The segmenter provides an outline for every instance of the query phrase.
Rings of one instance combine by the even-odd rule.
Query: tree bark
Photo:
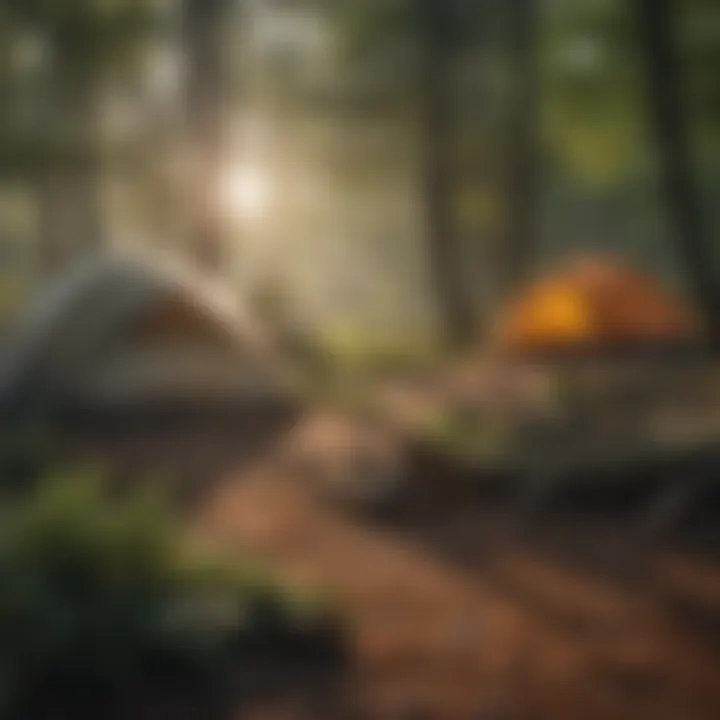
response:
[[[68,254],[67,241],[67,192],[64,187],[67,179],[62,177],[60,168],[45,168],[36,179],[35,191],[38,223],[37,225],[39,262],[41,271],[45,276],[51,277],[62,268],[67,259]]]
[[[68,181],[74,186],[73,201],[74,223],[77,234],[78,244],[77,248],[79,252],[95,253],[106,248],[108,236],[107,209],[105,205],[104,188],[105,177],[103,170],[102,148],[97,137],[93,144],[86,163],[79,170],[75,179],[71,176]],[[95,111],[89,108],[89,112]]]
[[[191,252],[204,269],[214,272],[222,270],[225,259],[223,224],[219,211],[220,178],[223,150],[222,94],[223,84],[223,53],[222,30],[227,8],[227,0],[184,0],[183,17],[186,60],[186,84],[185,93],[192,175],[189,203],[189,238]]]
[[[54,134],[52,145],[57,152],[50,152],[38,172],[35,186],[38,210],[39,249],[43,271],[52,274],[81,254],[95,251],[103,246],[106,233],[106,222],[103,192],[103,163],[99,121],[100,83],[86,81],[63,86],[57,78],[54,85],[47,90],[47,121]]]
[[[540,151],[539,146],[539,76],[538,41],[538,0],[512,0],[509,6],[509,58],[511,69],[511,90],[508,117],[506,159],[507,157],[503,230],[500,250],[499,267],[501,302],[527,282],[537,259]]]
[[[681,66],[673,35],[676,5],[670,0],[635,0],[636,20],[644,58],[647,107],[658,153],[661,178],[661,191],[677,256],[681,262],[699,307],[705,313],[712,344],[716,349],[720,346],[720,297],[716,281],[713,253],[704,231],[698,189],[692,166],[690,141],[683,104]]]
[[[448,343],[455,346],[468,342],[474,333],[474,319],[462,282],[463,275],[457,266],[460,258],[455,208],[455,193],[457,185],[453,164],[453,139],[454,123],[450,76],[450,49],[447,45],[448,25],[453,20],[446,0],[418,0],[418,16],[420,20],[420,39],[422,62],[420,84],[420,138],[423,156],[423,186],[427,240],[432,278],[441,320],[441,329]]]

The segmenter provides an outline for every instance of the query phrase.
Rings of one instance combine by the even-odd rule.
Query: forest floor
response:
[[[171,476],[173,462],[194,480],[194,523],[201,541],[267,562],[284,580],[323,587],[335,599],[348,631],[352,664],[338,681],[281,676],[271,681],[269,695],[233,716],[249,720],[309,719],[425,720],[716,720],[720,715],[720,558],[639,530],[635,524],[616,517],[552,511],[530,519],[503,501],[458,502],[447,495],[442,472],[430,467],[398,509],[383,520],[354,513],[324,499],[283,461],[287,433],[250,460],[238,463],[239,443],[232,427],[158,439],[125,437],[119,446],[91,449],[105,457],[115,455],[139,467],[158,465]],[[76,444],[70,454],[81,456],[89,449]],[[311,412],[301,423],[314,421]]]
[[[371,522],[338,511],[269,461],[231,477],[208,501],[201,515],[201,528],[224,547],[241,549],[263,558],[288,580],[321,585],[335,597],[348,624],[354,664],[346,685],[304,709],[297,697],[262,706],[242,717],[333,718],[429,718],[446,719],[505,718],[707,720],[720,716],[720,562],[645,542],[626,527],[568,517],[526,525],[498,507],[451,507],[443,503],[410,505],[386,523]]]

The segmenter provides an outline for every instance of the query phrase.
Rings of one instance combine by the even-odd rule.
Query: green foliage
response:
[[[470,462],[495,463],[509,460],[517,446],[516,427],[511,420],[494,417],[474,417],[457,410],[447,410],[444,414],[432,420],[423,430],[421,434],[424,443],[442,453],[454,456]]]
[[[10,322],[17,313],[22,304],[30,295],[33,288],[30,281],[26,278],[14,276],[0,279],[0,326]]]
[[[391,337],[386,334],[365,332],[349,324],[340,324],[327,329],[320,341],[328,358],[344,370],[365,373],[399,370],[415,370],[432,366],[438,360],[438,349],[432,345],[428,338],[409,335],[398,335]]]
[[[342,46],[348,58],[356,60],[390,52],[399,45],[408,42],[412,45],[430,43],[451,53],[458,53],[470,44],[477,30],[476,24],[477,10],[472,4],[461,0],[444,0],[440,3],[426,0],[344,0],[334,2],[330,0],[316,0],[319,6],[336,25]]]
[[[7,424],[0,433],[0,476],[6,480],[0,484],[0,492],[17,489],[13,485],[26,482],[36,477],[47,456],[50,440],[47,424],[41,417],[35,416],[17,417],[11,424]]]
[[[159,37],[162,26],[161,6],[156,0],[5,0],[0,5],[0,97],[6,111],[4,121],[0,126],[0,164],[4,177],[36,177],[48,167],[84,168],[95,161],[97,151],[96,114],[100,91],[110,82],[126,82],[144,68],[152,42]],[[28,123],[28,101],[32,101],[33,117]]]
[[[73,0],[69,2],[59,2],[55,0],[5,0],[2,13],[4,22],[13,28],[15,33],[31,33],[41,41],[49,58],[67,74],[76,78],[84,78],[118,67],[131,59],[156,25],[158,16],[158,4],[150,0]]]
[[[720,70],[720,5],[712,0],[682,0],[679,4],[679,26],[676,33],[684,61],[685,77],[685,94],[691,118],[691,129],[697,152],[697,159],[702,166],[716,171],[720,160],[720,94],[717,81]]]
[[[224,673],[242,650],[256,650],[259,643],[291,644],[298,636],[315,637],[325,617],[319,602],[309,603],[296,593],[283,589],[255,570],[237,571],[227,564],[192,552],[180,528],[159,498],[151,494],[110,502],[95,478],[72,475],[46,483],[39,494],[6,507],[0,528],[0,686],[6,713],[13,717],[33,717],[46,711],[48,702],[56,713],[78,705],[104,707],[124,699],[136,699],[163,682],[179,682],[188,690]]]
[[[585,2],[559,2],[549,5],[543,16],[542,33],[546,135],[555,155],[575,176],[592,185],[606,187],[615,185],[648,165],[648,122],[643,100],[642,62],[639,53],[639,39],[632,11],[633,4],[616,0],[589,0]],[[711,0],[683,0],[677,3],[675,35],[684,65],[685,98],[693,118],[692,134],[701,150],[700,159],[705,161],[711,152],[716,163],[720,139],[718,132],[720,112],[715,80],[720,64],[720,8]]]
[[[585,183],[601,187],[610,186],[625,178],[644,161],[642,140],[644,136],[641,71],[630,4],[611,0],[595,0],[582,3],[560,3],[552,7],[543,18],[542,55],[546,100],[544,104],[544,124],[549,141],[558,160]]]

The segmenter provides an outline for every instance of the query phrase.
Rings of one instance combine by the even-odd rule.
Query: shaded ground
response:
[[[518,524],[513,515],[475,503],[463,506],[436,504],[409,503],[401,515],[382,526],[345,515],[329,507],[271,461],[233,478],[208,502],[201,525],[215,541],[259,554],[293,580],[322,584],[336,595],[348,618],[356,665],[351,687],[345,689],[339,705],[317,717],[345,717],[352,710],[366,718],[717,718],[720,706],[720,564],[661,549],[601,520],[593,525],[558,519],[550,524]]]
[[[312,670],[278,669],[254,680],[257,701],[241,688],[242,718],[368,718],[484,719],[594,719],[713,720],[720,715],[720,564],[710,557],[671,547],[617,519],[566,514],[528,518],[502,502],[453,497],[441,468],[428,468],[399,511],[382,522],[353,515],[324,500],[283,461],[284,441],[249,455],[239,440],[244,430],[224,423],[182,434],[125,433],[121,442],[99,446],[96,438],[69,453],[86,454],[89,447],[124,458],[130,467],[182,468],[198,505],[197,528],[200,540],[264,559],[288,580],[322,585],[336,598],[348,625],[353,665],[340,681]]]

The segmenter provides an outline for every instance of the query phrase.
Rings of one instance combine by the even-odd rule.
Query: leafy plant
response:
[[[37,475],[48,454],[50,439],[47,423],[41,417],[17,417],[11,422],[5,423],[0,433],[0,476],[4,477],[7,482],[2,483],[2,490],[13,490],[17,484],[26,483]]]
[[[99,717],[103,709],[138,700],[167,683],[190,691],[223,676],[241,660],[251,661],[260,650],[278,652],[318,649],[335,631],[321,602],[303,603],[297,591],[282,587],[249,565],[242,570],[194,551],[160,498],[148,494],[110,503],[96,478],[71,475],[45,483],[37,495],[6,506],[0,526],[0,669],[0,716],[42,718],[50,709],[56,718],[90,706]]]
[[[423,440],[430,446],[443,453],[448,453],[472,461],[492,461],[510,457],[515,449],[515,429],[511,421],[494,418],[465,417],[463,413],[452,410],[445,413],[428,424],[423,431]]]

